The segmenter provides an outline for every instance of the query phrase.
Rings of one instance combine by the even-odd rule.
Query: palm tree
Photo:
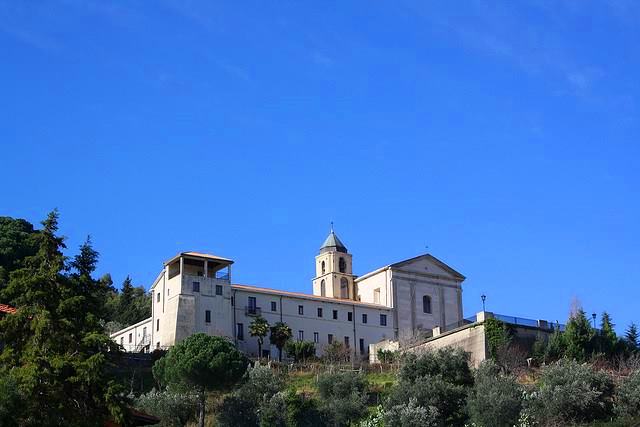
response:
[[[292,331],[290,327],[286,324],[282,322],[277,322],[270,329],[270,342],[278,348],[279,352],[279,362],[282,358],[282,350],[286,343],[292,336]]]
[[[262,346],[265,338],[269,333],[269,324],[263,317],[259,316],[253,320],[249,326],[249,334],[254,337],[257,337],[258,347],[258,358],[262,358]]]

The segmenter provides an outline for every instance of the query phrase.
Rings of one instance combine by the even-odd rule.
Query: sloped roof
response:
[[[367,278],[382,271],[386,270],[390,268],[398,268],[410,263],[414,262],[420,259],[426,259],[434,263],[447,272],[457,280],[464,281],[466,277],[440,260],[430,254],[425,254],[384,266],[377,269],[369,272],[360,276],[355,279],[355,282],[358,282]]]
[[[340,240],[333,230],[331,230],[330,234],[325,240],[323,244],[320,249],[320,253],[328,251],[333,250],[338,252],[347,253],[347,248]]]
[[[396,268],[410,263],[420,259],[426,259],[434,263],[449,273],[456,278],[462,280],[466,279],[466,277],[445,263],[430,254],[425,254],[421,255],[392,264],[388,267]]]

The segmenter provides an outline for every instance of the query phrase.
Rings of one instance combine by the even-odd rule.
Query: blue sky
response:
[[[332,222],[353,256],[356,275],[428,251],[467,276],[463,298],[465,315],[481,309],[480,294],[487,294],[487,309],[506,314],[563,321],[575,296],[588,312],[609,310],[620,330],[635,319],[640,295],[639,113],[640,109],[640,5],[635,1],[411,2],[209,2],[51,1],[29,2],[0,0],[0,175],[0,213],[37,222],[56,206],[72,253],[89,233],[101,255],[99,273],[111,272],[118,285],[127,274],[147,288],[167,258],[180,251],[198,249],[235,259],[234,282],[309,292],[315,256]]]

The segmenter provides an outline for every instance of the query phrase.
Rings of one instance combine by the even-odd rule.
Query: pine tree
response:
[[[618,339],[614,330],[614,324],[613,324],[610,316],[607,312],[603,312],[601,318],[600,330],[599,333],[600,351],[606,355],[611,356],[614,352]]]
[[[569,320],[566,326],[564,337],[564,341],[566,345],[566,351],[565,355],[580,362],[586,361],[592,350],[592,340],[595,335],[583,309],[579,309]]]
[[[108,355],[117,352],[117,346],[102,332],[102,328],[91,310],[101,304],[96,300],[95,283],[87,269],[84,274],[67,274],[63,255],[64,239],[58,235],[58,213],[54,210],[43,223],[43,228],[36,236],[37,252],[25,260],[23,267],[13,272],[7,286],[2,292],[2,299],[18,307],[18,312],[0,319],[0,337],[5,344],[0,354],[0,377],[9,376],[16,381],[22,402],[19,412],[12,415],[19,425],[101,425],[107,417],[112,416],[118,421],[124,421],[124,398],[120,397],[122,389],[108,375]]]
[[[628,328],[625,335],[625,340],[628,346],[632,350],[638,350],[639,346],[640,346],[638,329],[636,324],[632,322]]]

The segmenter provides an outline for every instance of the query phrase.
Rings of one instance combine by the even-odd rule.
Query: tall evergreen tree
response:
[[[628,346],[632,350],[638,350],[639,346],[640,346],[638,329],[636,324],[632,322],[628,328],[625,334],[625,340]]]
[[[122,285],[120,294],[118,296],[117,310],[113,318],[117,323],[127,326],[136,323],[151,316],[151,295],[145,291],[143,287],[135,287],[132,282],[131,278],[127,276]]]
[[[26,257],[35,255],[37,248],[35,237],[38,232],[34,228],[32,224],[25,220],[8,217],[0,217],[0,289],[5,287],[9,279],[9,274],[13,271],[19,268]]]
[[[67,425],[72,426],[101,425],[108,416],[124,422],[124,400],[121,396],[122,388],[108,376],[108,354],[117,352],[117,346],[105,335],[91,308],[99,306],[89,269],[77,274],[67,275],[63,253],[64,239],[58,235],[58,212],[53,210],[42,223],[44,228],[36,235],[37,250],[34,255],[27,257],[21,268],[12,273],[8,284],[2,292],[2,299],[16,306],[19,311],[0,320],[0,340],[4,342],[4,347],[0,353],[0,376],[10,377],[16,382],[22,403],[14,418],[19,425]]]
[[[586,361],[592,351],[592,341],[595,334],[593,329],[585,314],[584,310],[578,309],[576,313],[572,315],[567,324],[564,335],[564,341],[566,345],[566,350],[565,355],[576,360],[581,362]]]
[[[614,330],[614,325],[609,314],[606,311],[602,313],[601,320],[599,335],[599,348],[601,352],[608,356],[610,356],[614,353],[618,339]]]

